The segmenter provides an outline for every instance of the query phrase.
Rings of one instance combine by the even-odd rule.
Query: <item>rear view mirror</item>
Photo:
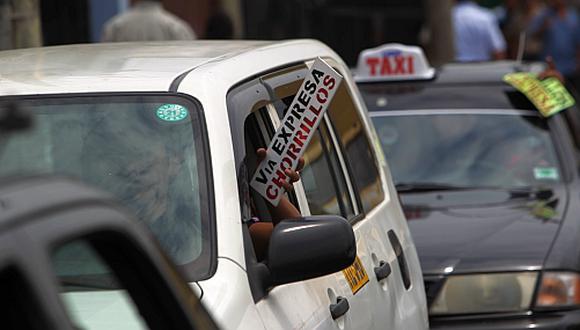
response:
[[[351,226],[344,218],[337,216],[314,216],[291,220],[286,220],[279,223],[274,229],[270,239],[267,263],[272,284],[277,285],[309,279],[337,272],[353,264],[356,256],[356,240]]]

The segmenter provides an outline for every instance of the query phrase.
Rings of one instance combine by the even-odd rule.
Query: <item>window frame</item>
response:
[[[352,219],[348,219],[352,225],[366,218],[367,213],[371,212],[377,208],[381,203],[378,203],[372,207],[369,211],[365,211],[362,199],[358,185],[352,174],[354,171],[350,161],[346,156],[346,148],[336,133],[337,129],[334,123],[327,112],[325,115],[330,123],[331,129],[333,133],[336,143],[335,145],[339,147],[340,154],[343,159],[345,172],[345,175],[349,180],[353,198],[359,211]],[[388,197],[389,193],[384,187],[383,176],[381,172],[380,157],[374,149],[373,139],[369,134],[366,124],[368,123],[361,117],[361,113],[358,111],[354,111],[363,128],[363,133],[365,137],[376,168],[379,185],[379,188],[383,196],[383,200]],[[345,85],[349,97],[354,107],[360,109],[359,105],[364,105],[364,102],[353,95],[351,86],[348,84],[348,80],[344,79],[342,83],[348,85]],[[330,58],[324,58],[335,70],[344,75],[339,68],[341,66],[336,61]],[[370,121],[368,124],[373,125]]]
[[[281,118],[272,102],[280,99],[276,97],[273,101],[264,81],[274,90],[280,86],[287,85],[305,78],[308,73],[313,60],[307,60],[292,63],[263,72],[240,82],[229,89],[226,95],[226,100],[234,153],[235,165],[238,181],[238,193],[240,197],[242,223],[249,219],[251,215],[246,213],[250,210],[243,192],[250,189],[245,161],[246,157],[245,121],[250,114],[257,110],[255,106],[261,102],[265,102],[266,109],[269,115],[269,121],[275,131],[280,125]],[[257,261],[247,227],[244,224],[243,229],[244,249],[248,279],[255,303],[259,301],[267,295],[268,288],[264,288],[262,282],[264,278],[265,266]],[[356,201],[358,197],[354,193],[353,184],[345,166],[347,163],[342,154],[342,149],[335,142],[333,126],[328,126],[330,142],[337,153],[342,174],[348,187],[347,192],[351,201]],[[294,185],[294,193],[297,199],[301,213],[306,216],[311,215],[302,183],[297,181]],[[349,220],[352,225],[360,219],[364,218],[364,213],[357,203],[352,203],[354,211],[357,207],[359,212],[355,217]]]

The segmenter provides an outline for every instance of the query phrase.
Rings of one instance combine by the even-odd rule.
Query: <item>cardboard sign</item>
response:
[[[563,85],[555,78],[548,78],[541,81],[537,79],[535,75],[528,73],[512,73],[504,76],[504,81],[513,86],[525,95],[536,107],[544,117],[549,117],[576,104],[573,98]]]
[[[361,261],[357,255],[354,263],[350,266],[342,271],[350,287],[353,294],[356,294],[365,284],[369,282],[369,278],[367,273]]]
[[[285,173],[286,169],[296,170],[300,158],[304,153],[335,94],[342,80],[342,76],[319,57],[314,63],[309,74],[302,84],[283,119],[280,127],[274,136],[267,150],[267,155],[258,168],[251,181],[251,186],[273,205],[277,206],[284,192],[283,183],[290,181]]]

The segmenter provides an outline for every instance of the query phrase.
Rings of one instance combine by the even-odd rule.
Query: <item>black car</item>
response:
[[[195,295],[149,233],[109,196],[79,183],[65,179],[45,176],[14,179],[1,179],[0,184],[0,314],[0,328],[10,330],[95,329],[217,329],[215,325]],[[113,308],[107,308],[107,304],[115,303]]]
[[[571,108],[545,119],[524,95],[502,80],[505,74],[521,71],[536,70],[536,67],[512,62],[453,64],[444,66],[428,80],[407,79],[359,79],[358,84],[366,103],[389,166],[418,251],[424,276],[432,328],[473,329],[561,329],[580,328],[580,182],[576,130],[578,109]]]

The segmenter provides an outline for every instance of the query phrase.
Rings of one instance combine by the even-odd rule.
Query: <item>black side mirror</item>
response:
[[[351,226],[344,218],[337,216],[314,216],[291,220],[284,220],[275,227],[271,236],[268,253],[267,265],[270,272],[271,284],[278,285],[305,280],[333,273],[344,269],[353,264],[356,256],[356,240]]]

